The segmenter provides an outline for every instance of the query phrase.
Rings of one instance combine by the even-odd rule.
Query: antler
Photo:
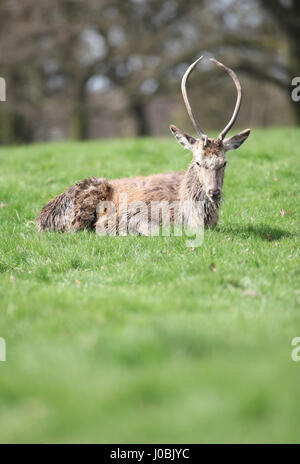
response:
[[[182,79],[181,86],[182,93],[185,105],[189,116],[195,128],[200,135],[204,142],[205,146],[207,142],[207,136],[203,131],[197,122],[194,115],[189,102],[186,89],[186,83],[191,73],[199,62],[202,60],[203,56],[201,56],[201,57],[191,64],[185,73]]]
[[[237,98],[236,103],[233,114],[229,122],[219,135],[218,138],[222,141],[226,135],[232,127],[235,122],[237,118],[238,113],[240,109],[241,103],[242,94],[241,85],[234,71],[223,64],[219,62],[213,58],[209,59],[222,68],[230,75],[234,82],[237,90]]]
[[[233,114],[229,122],[226,126],[221,132],[217,138],[222,141],[234,124],[237,118],[240,109],[241,103],[242,94],[241,85],[238,78],[234,71],[215,59],[210,57],[210,60],[226,71],[234,81],[237,91],[237,98],[236,103]],[[205,146],[207,142],[207,135],[203,131],[197,122],[190,105],[187,94],[186,88],[186,84],[189,77],[192,72],[198,63],[202,60],[203,56],[202,56],[191,64],[185,73],[182,79],[181,86],[182,93],[186,108],[189,116],[195,128],[200,135],[204,142]]]

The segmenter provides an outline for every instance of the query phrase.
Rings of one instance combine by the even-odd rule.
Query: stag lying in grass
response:
[[[187,171],[154,175],[143,177],[127,178],[108,181],[102,178],[92,178],[86,179],[72,186],[60,195],[49,201],[41,211],[37,219],[37,230],[53,230],[62,231],[92,228],[110,233],[107,221],[107,208],[101,208],[102,204],[109,201],[114,205],[116,213],[119,218],[137,213],[125,211],[119,196],[127,194],[127,206],[132,203],[142,202],[149,209],[141,216],[137,225],[137,232],[148,235],[149,231],[150,210],[152,202],[178,202],[179,210],[171,215],[171,219],[175,224],[178,219],[186,221],[194,226],[201,224],[208,228],[216,225],[218,220],[218,211],[222,196],[222,191],[226,162],[225,153],[230,150],[236,149],[246,140],[250,133],[250,128],[234,136],[224,138],[235,122],[240,108],[242,92],[240,83],[234,71],[214,59],[210,60],[227,72],[234,81],[237,91],[237,99],[233,114],[229,122],[216,139],[210,138],[201,129],[194,116],[187,96],[186,83],[191,73],[203,57],[199,57],[187,70],[183,77],[181,86],[184,102],[190,118],[200,137],[196,138],[182,132],[174,126],[170,126],[171,131],[181,145],[192,152],[193,157]],[[192,206],[186,210],[182,207],[187,201]],[[159,220],[163,219],[160,213]]]

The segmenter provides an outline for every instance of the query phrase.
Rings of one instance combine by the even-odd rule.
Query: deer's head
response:
[[[230,150],[236,149],[246,140],[250,133],[250,129],[247,129],[229,138],[224,138],[232,127],[236,120],[240,108],[242,92],[240,83],[234,71],[214,59],[210,60],[224,69],[232,78],[237,89],[237,100],[233,114],[229,122],[216,139],[209,138],[200,127],[195,118],[193,113],[187,96],[186,85],[187,80],[194,68],[203,57],[199,57],[187,70],[182,79],[181,87],[184,101],[190,118],[195,128],[201,137],[195,138],[179,130],[173,125],[170,126],[171,131],[178,141],[185,149],[189,149],[193,155],[191,166],[196,172],[206,194],[212,202],[219,202],[222,196],[222,188],[226,163],[225,153]]]

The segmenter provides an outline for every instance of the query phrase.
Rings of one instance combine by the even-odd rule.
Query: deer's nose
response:
[[[220,196],[221,192],[220,189],[214,189],[216,190],[210,189],[208,191],[208,195],[211,197],[215,198]]]

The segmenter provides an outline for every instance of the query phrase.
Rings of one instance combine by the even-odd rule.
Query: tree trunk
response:
[[[300,101],[296,102],[292,101],[292,107],[294,114],[296,124],[300,126]]]
[[[71,130],[70,128],[71,135],[70,133],[71,138],[78,140],[84,140],[88,139],[88,119],[85,104],[81,105],[79,103],[73,113],[71,120]]]
[[[18,113],[14,113],[12,117],[12,128],[13,136],[12,138],[14,142],[21,143],[32,143],[34,140],[34,133],[33,124],[31,120],[29,122],[28,119],[23,115]]]
[[[79,140],[85,140],[89,138],[89,122],[87,102],[86,84],[86,80],[83,80],[80,84],[78,91],[76,95],[76,99],[75,108],[71,120],[71,138]]]
[[[10,144],[14,142],[13,136],[12,121],[11,115],[9,111],[7,111],[3,108],[0,107],[1,111],[0,112],[0,144]]]
[[[151,134],[150,124],[149,123],[145,104],[138,102],[132,104],[131,109],[133,115],[135,119],[137,136],[146,136]]]

